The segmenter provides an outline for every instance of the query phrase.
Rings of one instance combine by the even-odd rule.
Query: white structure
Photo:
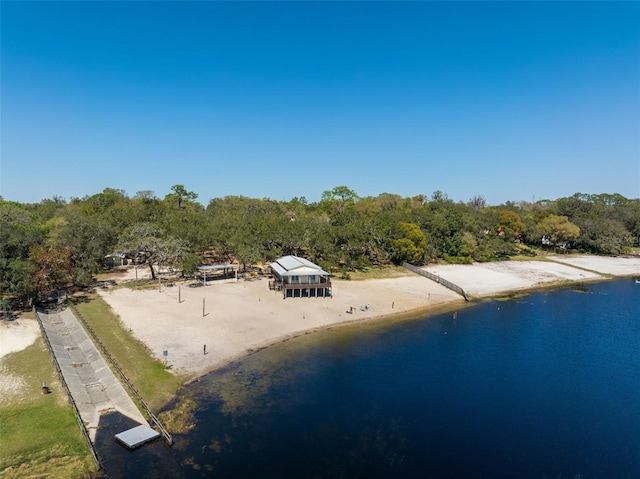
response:
[[[270,265],[274,278],[269,283],[269,288],[278,291],[283,291],[283,298],[292,297],[331,297],[331,284],[328,273],[324,271],[317,265],[303,258],[295,256],[285,256],[278,259]]]
[[[202,265],[197,267],[196,275],[196,279],[200,281],[205,285],[212,281],[216,281],[217,282],[222,280],[233,281],[238,281],[238,274],[239,264],[225,263],[224,264]]]

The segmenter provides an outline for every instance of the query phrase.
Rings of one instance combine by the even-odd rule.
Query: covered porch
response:
[[[299,297],[332,297],[332,286],[328,273],[324,271],[317,265],[305,259],[294,256],[287,256],[278,259],[270,265],[273,277],[269,282],[269,290],[282,291],[284,299],[288,297],[292,298]]]
[[[202,265],[197,267],[195,275],[195,280],[205,285],[211,282],[218,282],[222,280],[231,281],[238,281],[238,275],[239,265],[231,263],[221,263],[223,264]]]

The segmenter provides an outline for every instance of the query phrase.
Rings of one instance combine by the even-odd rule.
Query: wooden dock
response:
[[[407,263],[405,262],[402,266],[418,274],[428,278],[459,294],[468,302],[470,300],[463,288],[457,285],[423,269]]]

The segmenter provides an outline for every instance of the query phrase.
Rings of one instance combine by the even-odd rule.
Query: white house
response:
[[[331,297],[331,282],[329,278],[329,273],[325,272],[317,265],[303,258],[291,255],[279,258],[274,262],[270,264],[273,278],[269,283],[269,289],[283,292],[283,298],[292,297]]]

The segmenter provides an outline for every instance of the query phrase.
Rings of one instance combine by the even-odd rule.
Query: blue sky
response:
[[[408,197],[440,190],[457,202],[481,194],[489,204],[567,196],[576,193],[619,193],[631,198],[640,198],[640,2],[626,2],[22,2],[1,2],[1,134],[0,193],[6,201],[35,202],[58,195],[67,199],[100,193],[106,187],[121,189],[131,196],[146,189],[163,198],[174,184],[182,184],[206,205],[211,198],[234,195],[285,200],[302,196],[317,202],[323,191],[344,184],[363,196],[393,193]]]

